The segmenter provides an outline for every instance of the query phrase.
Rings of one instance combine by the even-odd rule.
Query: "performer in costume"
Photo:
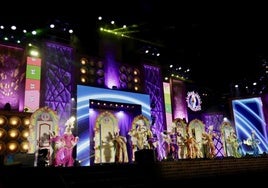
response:
[[[236,158],[240,158],[242,155],[242,153],[240,153],[239,148],[240,143],[239,143],[236,135],[234,131],[231,131],[229,137],[227,138],[227,142],[230,144],[232,152],[230,153]]]
[[[114,135],[113,139],[115,148],[115,162],[123,163],[126,162],[130,161],[128,159],[127,147],[126,144],[127,141],[125,137],[121,136],[120,136],[118,132],[115,132]]]
[[[78,141],[78,137],[75,137],[72,132],[72,130],[74,127],[74,118],[69,118],[65,124],[66,128],[65,127],[65,131],[62,137],[63,140],[65,144],[64,145],[65,151],[64,149],[65,157],[65,166],[69,167],[74,165],[74,160],[72,155],[74,146],[76,145]]]
[[[186,132],[185,134],[188,125],[185,118],[181,119],[179,119],[176,124],[178,134],[177,138],[178,148],[178,153],[179,159],[183,159],[186,158],[186,149],[185,140],[185,136]]]
[[[53,162],[52,160],[52,165],[56,167],[59,166],[64,166],[65,162],[64,160],[65,158],[65,151],[64,153],[65,147],[64,149],[65,143],[61,136],[56,135],[55,132],[51,132],[50,135],[51,135],[51,139],[50,139],[52,143],[53,152],[52,156]]]
[[[171,157],[175,160],[176,160],[180,157],[178,157],[178,153],[179,147],[178,149],[177,135],[178,137],[177,128],[175,127],[173,127],[171,133],[169,133],[170,141],[170,147]]]
[[[131,129],[128,133],[131,137],[132,147],[132,151],[133,159],[134,161],[134,153],[139,150],[146,149],[150,149],[149,139],[153,138],[153,135],[151,130],[147,127],[145,122],[143,119],[140,119],[135,123],[135,127]]]
[[[186,156],[188,158],[196,158],[199,153],[198,143],[196,141],[194,133],[194,130],[189,131],[189,127],[187,127],[186,136],[184,140],[184,142],[186,146],[187,151]]]
[[[72,132],[72,130],[74,127],[74,121],[75,121],[74,117],[72,117],[68,119],[65,124],[65,131],[63,135],[56,136],[55,133],[50,133],[52,137],[51,140],[54,144],[54,153],[55,151],[54,160],[54,166],[58,166],[69,167],[74,165],[73,153],[73,149],[75,145],[76,145],[78,141],[78,137],[75,137]]]
[[[170,145],[171,141],[169,136],[167,132],[165,131],[166,132],[161,132],[162,142],[162,147],[164,150],[164,157],[166,160],[170,152]]]
[[[243,141],[243,143],[251,147],[253,151],[253,156],[256,157],[259,155],[259,150],[258,145],[260,144],[260,140],[256,138],[256,134],[254,130],[252,130],[251,135],[251,137],[250,137],[246,140]]]
[[[214,158],[216,154],[216,152],[215,154],[216,150],[215,147],[214,142],[213,140],[216,135],[213,131],[213,125],[210,125],[208,128],[208,132],[206,132],[202,133],[202,137],[204,145],[205,157],[212,158]]]

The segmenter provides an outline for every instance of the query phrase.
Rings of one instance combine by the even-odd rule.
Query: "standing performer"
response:
[[[65,149],[64,150],[65,155],[64,160],[65,158],[65,164],[63,165],[69,167],[74,165],[74,160],[72,155],[74,146],[76,145],[78,141],[78,137],[75,137],[72,132],[72,130],[74,127],[74,123],[75,119],[71,117],[72,118],[69,118],[65,124],[66,128],[65,127],[65,131],[62,137],[62,139],[64,142],[65,143],[64,146]]]
[[[121,136],[120,136],[118,132],[115,132],[114,135],[113,139],[115,148],[115,162],[124,163],[128,162],[129,161],[128,158],[127,148],[126,143],[127,141],[125,137]]]
[[[244,144],[248,145],[252,148],[253,152],[253,156],[256,157],[259,155],[259,150],[258,145],[260,144],[260,140],[256,138],[256,133],[253,129],[252,131],[251,133],[251,137],[250,137],[246,140],[244,140]]]

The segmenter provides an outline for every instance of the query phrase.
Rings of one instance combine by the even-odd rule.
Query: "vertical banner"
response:
[[[24,106],[24,110],[28,112],[33,112],[39,108],[40,102],[40,89],[41,69],[41,59],[39,58],[27,57],[26,74],[25,93]]]
[[[169,83],[165,83],[164,81],[163,85],[164,97],[165,104],[166,120],[167,129],[169,129],[169,127],[172,123],[173,119],[172,118],[172,111],[171,100],[170,85]]]

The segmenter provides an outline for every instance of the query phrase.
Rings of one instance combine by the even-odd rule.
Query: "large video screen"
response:
[[[254,132],[255,136],[255,137],[258,141],[258,144],[259,154],[266,153],[267,153],[268,149],[267,130],[267,120],[266,120],[264,111],[267,104],[263,104],[265,103],[264,97],[252,97],[254,98],[250,98],[238,99],[232,100],[232,104],[233,116],[237,135],[240,141],[241,147],[242,145],[242,150],[244,155],[249,154],[249,155],[253,154],[253,152],[252,148],[248,142],[247,141],[251,136],[252,132]]]
[[[88,86],[78,85],[77,88],[77,121],[79,141],[77,145],[77,158],[80,162],[80,166],[90,166],[90,158],[92,154],[93,156],[90,145],[93,141],[92,140],[94,136],[91,130],[89,125],[90,119],[90,101],[93,100],[106,101],[122,103],[133,104],[141,106],[141,113],[150,120],[151,120],[150,96],[147,94],[143,94],[131,92],[122,91],[118,90],[100,88]]]

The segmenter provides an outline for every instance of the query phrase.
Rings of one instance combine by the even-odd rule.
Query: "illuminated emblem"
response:
[[[188,92],[187,94],[187,98],[186,99],[188,107],[193,111],[200,111],[201,109],[201,104],[202,102],[200,97],[198,93],[195,93],[193,90],[192,92]]]
[[[44,121],[49,121],[50,120],[50,116],[49,113],[45,112],[44,111],[41,115],[41,119]]]

